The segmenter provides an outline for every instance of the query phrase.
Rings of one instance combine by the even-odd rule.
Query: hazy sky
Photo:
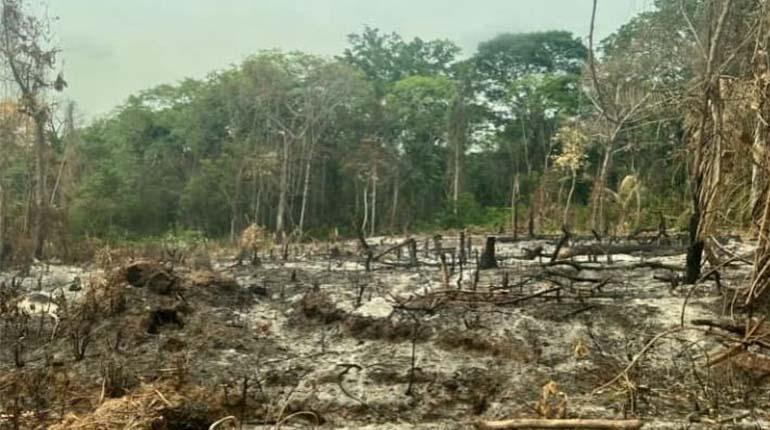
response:
[[[472,54],[478,43],[502,32],[523,32],[566,28],[582,38],[588,35],[591,0],[128,0],[49,0],[50,14],[59,17],[55,29],[63,49],[64,72],[69,85],[67,95],[78,103],[81,111],[90,117],[106,113],[136,91],[164,83],[171,83],[186,77],[204,77],[208,72],[226,67],[261,49],[278,48],[327,55],[339,54],[346,45],[346,34],[358,31],[366,24],[388,31],[396,31],[406,38],[449,38],[461,46],[465,54]],[[599,37],[606,36],[637,13],[650,7],[652,0],[600,0],[598,9],[597,32]]]

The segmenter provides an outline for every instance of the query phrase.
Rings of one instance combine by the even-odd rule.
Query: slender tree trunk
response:
[[[375,166],[373,171],[372,182],[372,192],[371,215],[371,225],[370,236],[374,236],[376,231],[376,219],[377,197],[377,167]]]
[[[394,177],[393,192],[391,212],[391,218],[390,222],[393,229],[397,229],[397,216],[399,196],[399,179],[398,175],[399,173],[397,165]]]
[[[522,133],[522,138],[524,150],[524,155],[525,165],[527,169],[527,174],[531,176],[532,170],[532,163],[530,159],[529,154],[528,145],[529,147],[526,129],[523,116],[520,117]]]
[[[764,168],[765,164],[767,147],[766,149],[765,127],[762,120],[757,120],[754,135],[754,141],[752,147],[752,171],[750,197],[750,203],[752,210],[752,227],[752,231],[756,233],[760,227],[756,221],[762,219],[762,204],[765,200],[764,195],[767,189],[768,183],[767,173]]]
[[[286,212],[289,181],[288,174],[289,166],[290,144],[289,137],[284,134],[283,139],[283,148],[282,165],[280,177],[279,192],[279,199],[276,218],[276,233],[280,236],[284,231],[285,212]]]
[[[234,191],[231,201],[231,211],[230,234],[230,239],[232,243],[235,243],[237,235],[239,230],[238,221],[240,214],[240,206],[239,204],[241,195],[243,171],[245,167],[241,166],[238,170],[235,178]]]
[[[710,204],[719,187],[720,149],[722,112],[719,107],[722,103],[719,82],[719,76],[726,64],[720,65],[723,52],[720,43],[725,23],[732,5],[731,0],[723,0],[720,13],[715,24],[709,23],[709,41],[704,71],[699,75],[702,85],[698,127],[695,132],[697,137],[694,149],[696,156],[691,173],[693,211],[689,225],[690,245],[687,256],[685,283],[691,284],[697,281],[700,276],[703,252],[705,245],[704,238],[710,227],[712,215]]]
[[[363,208],[364,216],[363,221],[361,227],[362,234],[366,234],[365,233],[367,229],[369,213],[368,204],[368,192],[369,180],[367,180],[364,187],[363,196]]]
[[[517,172],[514,177],[512,189],[511,204],[511,218],[512,226],[511,224],[512,232],[515,241],[518,236],[518,206],[520,189],[519,184],[519,173]]]
[[[46,144],[45,127],[47,120],[47,115],[39,112],[33,118],[35,125],[35,181],[33,223],[32,227],[33,233],[34,255],[36,259],[43,259],[44,246],[46,238],[46,224],[48,208],[47,202],[46,171]]]
[[[306,162],[302,197],[301,210],[299,222],[298,230],[300,237],[303,235],[304,229],[304,224],[306,215],[307,207],[309,196],[313,151],[312,142],[308,150],[308,154]]]
[[[614,135],[605,147],[605,152],[601,166],[598,179],[594,184],[593,197],[592,219],[591,220],[592,228],[601,234],[605,234],[606,221],[604,217],[604,197],[611,160],[612,150],[613,152]]]
[[[49,204],[51,207],[55,207],[57,198],[58,191],[60,187],[62,176],[63,176],[67,161],[66,154],[66,149],[65,151],[65,156],[60,163],[57,175],[52,190]]]
[[[574,169],[572,169],[572,176],[570,189],[567,198],[563,217],[563,221],[562,226],[568,226],[569,214],[572,199],[575,191],[576,183],[577,171]]]
[[[0,269],[2,269],[6,256],[4,255],[5,253],[6,240],[5,235],[5,208],[4,204],[5,200],[5,195],[3,185],[0,181]]]
[[[260,176],[255,175],[255,181],[257,181],[256,188],[257,188],[256,193],[254,208],[254,222],[258,225],[264,225],[260,221],[260,213],[263,190],[262,180]]]
[[[458,203],[460,191],[460,182],[461,162],[463,146],[461,140],[462,142],[462,136],[455,136],[454,160],[454,164],[453,171],[454,169],[453,186],[453,212],[456,216],[458,212]]]

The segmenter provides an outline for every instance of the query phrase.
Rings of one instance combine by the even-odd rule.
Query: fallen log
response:
[[[639,420],[586,419],[509,419],[511,420],[493,421],[480,421],[477,426],[478,429],[486,430],[522,429],[527,428],[554,429],[567,429],[571,428],[580,429],[600,429],[623,430],[633,430],[640,429],[644,423]]]

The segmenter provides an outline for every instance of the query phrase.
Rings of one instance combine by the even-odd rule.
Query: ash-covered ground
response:
[[[0,428],[101,428],[206,429],[219,418],[231,417],[216,428],[242,423],[244,428],[469,429],[481,420],[534,417],[555,418],[640,418],[648,428],[767,426],[770,397],[764,375],[730,360],[707,364],[730,339],[726,334],[693,321],[721,321],[740,312],[732,291],[747,284],[752,268],[736,259],[696,286],[680,285],[676,278],[685,261],[682,253],[641,252],[597,257],[595,262],[584,256],[550,262],[556,239],[497,241],[497,268],[476,271],[477,254],[483,253],[482,236],[475,236],[466,262],[461,266],[458,237],[445,237],[439,242],[418,238],[416,267],[411,264],[407,246],[379,256],[405,238],[368,238],[374,260],[366,272],[364,253],[355,242],[290,246],[286,261],[263,254],[259,265],[238,265],[233,257],[219,255],[200,260],[119,259],[102,268],[35,264],[24,273],[10,271],[0,275]],[[732,239],[724,249],[734,256],[749,255],[754,246]],[[540,246],[545,257],[524,259]]]

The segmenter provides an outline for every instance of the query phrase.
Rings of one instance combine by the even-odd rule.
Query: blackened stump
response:
[[[487,238],[485,247],[480,259],[479,264],[479,270],[484,270],[496,268],[498,267],[497,262],[495,255],[495,248],[496,238],[492,236],[487,237]]]

